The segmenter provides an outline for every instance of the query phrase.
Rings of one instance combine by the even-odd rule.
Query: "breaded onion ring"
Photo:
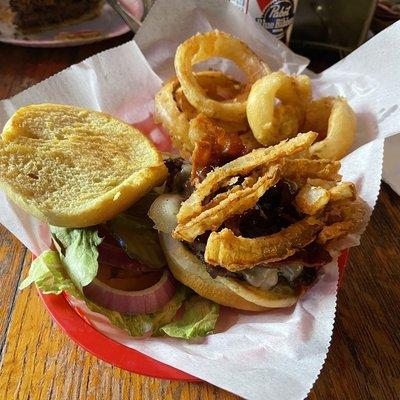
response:
[[[245,211],[254,207],[259,199],[266,191],[277,183],[279,179],[279,171],[277,166],[272,166],[263,176],[259,177],[255,184],[250,187],[239,187],[238,190],[230,191],[226,194],[225,198],[213,207],[205,209],[204,211],[192,219],[177,226],[173,233],[173,237],[179,240],[191,242],[198,236],[209,230],[216,230],[222,225],[224,221],[235,215],[243,213]]]
[[[353,111],[344,98],[328,97],[313,101],[307,106],[305,121],[303,128],[305,130],[313,130],[319,133],[319,141],[315,142],[310,148],[308,153],[311,157],[325,159],[338,160],[342,158],[347,154],[353,143],[356,130],[356,117]]]
[[[159,92],[155,95],[155,110],[154,119],[156,123],[161,123],[164,128],[168,131],[176,148],[180,150],[181,154],[184,158],[189,158],[195,146],[188,137],[189,127],[189,121],[200,113],[188,102],[181,89],[180,84],[177,78],[173,78],[165,83]],[[218,99],[225,98],[229,99],[234,97],[242,90],[243,85],[231,77],[224,74],[218,71],[204,71],[195,74],[195,76],[201,86],[210,97]],[[249,129],[247,121],[235,122],[231,122],[216,120],[212,120],[219,126],[220,126],[228,132],[245,132]]]
[[[311,83],[309,78],[305,75],[293,76],[287,75],[282,72],[274,72],[258,80],[252,87],[248,98],[246,112],[248,121],[255,137],[259,142],[266,146],[274,145],[285,139],[293,137],[300,131],[304,122],[305,114],[305,109],[311,98]],[[281,104],[276,104],[276,99],[280,100]]]
[[[185,223],[205,210],[204,202],[206,198],[214,193],[232,178],[239,176],[245,176],[252,171],[262,166],[266,167],[274,163],[279,162],[282,158],[294,155],[308,149],[318,135],[312,131],[307,133],[301,134],[287,141],[284,141],[273,147],[257,149],[216,169],[205,178],[197,187],[190,197],[182,204],[177,217],[179,224]]]
[[[272,235],[253,238],[246,238],[239,236],[235,236],[233,232],[229,229],[225,228],[219,232],[212,232],[208,238],[205,253],[205,261],[212,265],[219,265],[233,272],[239,271],[258,264],[263,264],[284,259],[294,254],[296,250],[301,249],[314,240],[323,227],[324,222],[314,217],[309,216]]]
[[[246,101],[248,93],[245,90],[242,95],[230,101],[223,102],[212,99],[207,95],[197,80],[195,75],[192,69],[193,65],[213,57],[220,57],[229,59],[236,63],[243,71],[246,75],[247,79],[247,84],[250,85],[270,71],[268,66],[244,43],[238,39],[226,33],[216,30],[206,33],[193,36],[181,44],[176,51],[175,60],[175,69],[183,90],[187,99],[195,108],[211,118],[215,118],[227,121],[243,121],[246,117]]]
[[[174,98],[174,92],[179,86],[179,82],[176,78],[170,80],[164,84],[160,91],[155,95],[155,110],[154,119],[155,123],[160,123],[167,130],[171,137],[174,146],[179,149],[183,157],[189,157],[193,149],[190,141],[188,137],[189,125],[189,121],[185,114],[178,108]]]
[[[327,211],[327,223],[318,235],[317,242],[323,244],[336,240],[350,233],[355,233],[360,230],[365,221],[366,207],[363,201],[357,198],[355,201],[348,201],[344,200],[337,202],[329,203]]]
[[[226,100],[234,98],[243,86],[243,85],[232,78],[218,71],[204,71],[196,74],[197,79],[210,98],[217,99],[222,99]],[[179,109],[187,116],[188,120],[192,120],[201,113],[191,105],[185,96],[181,87],[179,87],[174,93],[175,100]],[[210,118],[216,125],[222,128],[229,133],[243,133],[249,130],[249,126],[247,120],[239,121],[225,121]]]

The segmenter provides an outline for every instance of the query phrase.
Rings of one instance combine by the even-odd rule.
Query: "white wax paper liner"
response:
[[[87,315],[98,330],[117,341],[248,399],[301,399],[305,397],[315,381],[326,357],[331,337],[334,320],[338,274],[336,260],[325,267],[317,282],[295,308],[260,314],[241,313],[225,310],[222,317],[227,329],[195,343],[171,339],[133,339],[108,323],[103,316],[87,311]],[[300,73],[307,65],[306,59],[295,55],[251,19],[225,1],[159,0],[154,6],[136,39],[142,53],[134,42],[104,52],[76,65],[0,104],[0,127],[4,124],[17,108],[30,103],[53,102],[65,103],[112,113],[141,128],[161,147],[168,147],[161,132],[152,124],[153,97],[164,79],[173,74],[173,56],[176,46],[185,39],[198,31],[206,31],[216,28],[232,33],[246,41],[273,69],[281,68],[290,73]],[[313,84],[316,96],[345,95],[357,114],[359,127],[353,151],[343,161],[342,173],[344,178],[355,182],[361,195],[372,211],[378,194],[382,166],[383,138],[399,131],[400,119],[396,106],[400,83],[396,75],[400,51],[394,44],[399,37],[400,25],[396,24],[338,64],[314,79]],[[46,227],[6,200],[4,193],[0,193],[0,221],[37,255],[49,245],[49,235]],[[371,67],[385,46],[391,46],[391,52],[385,51],[386,63],[379,60],[379,71]],[[218,62],[213,63],[232,72],[230,64]]]

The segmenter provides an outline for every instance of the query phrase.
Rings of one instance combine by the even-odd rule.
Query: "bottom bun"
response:
[[[300,289],[294,289],[287,285],[279,283],[268,291],[262,290],[237,279],[217,276],[214,280],[208,273],[203,263],[179,241],[172,238],[170,234],[160,232],[160,241],[167,259],[170,270],[176,279],[193,290],[200,295],[222,305],[242,310],[253,311],[263,311],[274,308],[289,307],[296,303],[301,293]]]

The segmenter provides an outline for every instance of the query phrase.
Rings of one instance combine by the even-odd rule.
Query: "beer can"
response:
[[[294,18],[297,6],[298,0],[229,0],[244,12],[250,15],[267,30],[279,39],[288,44],[289,42],[294,20]]]

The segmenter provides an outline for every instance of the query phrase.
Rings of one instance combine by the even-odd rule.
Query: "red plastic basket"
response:
[[[128,371],[143,375],[159,378],[195,382],[199,382],[199,379],[175,368],[158,361],[135,350],[125,346],[107,337],[92,327],[75,309],[71,307],[64,295],[45,295],[39,292],[41,298],[52,317],[65,333],[80,346],[103,361]],[[342,280],[348,256],[348,250],[344,250],[341,254],[338,261],[339,269],[339,285]]]

